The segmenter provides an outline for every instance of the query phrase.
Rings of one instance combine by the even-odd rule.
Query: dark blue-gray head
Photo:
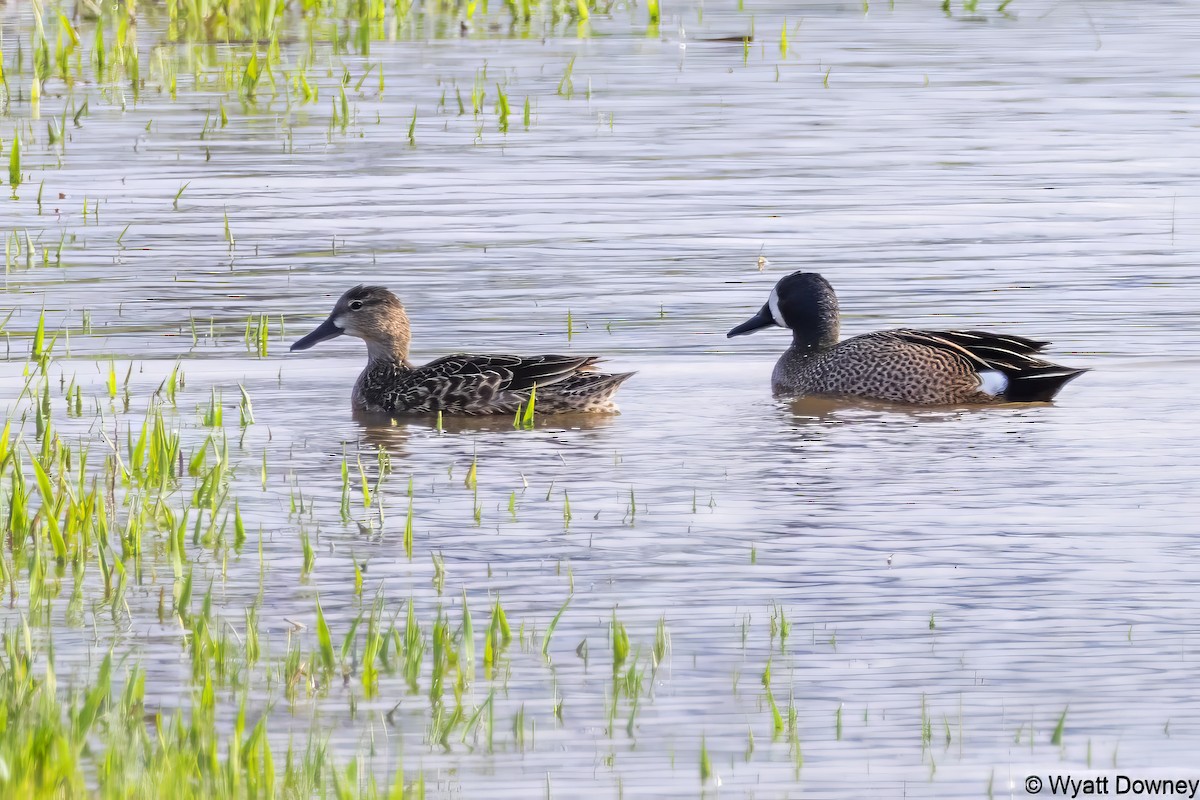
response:
[[[728,332],[727,337],[742,335],[773,325],[790,329],[793,335],[794,344],[806,349],[830,347],[837,342],[839,333],[839,307],[833,287],[819,273],[794,272],[780,280],[772,290],[766,303],[755,316]]]
[[[343,294],[326,320],[310,333],[291,345],[291,351],[305,350],[320,342],[343,335],[348,335],[363,339],[367,343],[369,358],[403,361],[407,356],[410,338],[409,322],[402,304],[396,296],[384,287],[359,285]]]

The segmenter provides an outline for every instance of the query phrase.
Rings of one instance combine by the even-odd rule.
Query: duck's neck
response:
[[[408,365],[407,359],[409,348],[409,337],[405,335],[375,340],[366,340],[368,355],[368,366],[380,363],[393,363],[403,365]]]
[[[827,350],[837,345],[839,338],[839,321],[835,305],[832,314],[825,313],[808,317],[804,319],[803,323],[793,325],[792,329],[793,337],[790,349],[801,356],[813,355]]]

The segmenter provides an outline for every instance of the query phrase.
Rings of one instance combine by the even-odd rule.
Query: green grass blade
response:
[[[541,651],[544,658],[549,658],[548,653],[549,646],[554,632],[563,614],[566,610],[572,599],[569,595],[567,599],[558,611],[552,620],[543,638]]]
[[[12,141],[9,160],[9,181],[14,190],[21,184],[21,166],[20,143],[20,135],[15,135]]]
[[[317,634],[319,650],[322,665],[327,672],[332,672],[334,668],[334,652],[330,632],[318,597],[317,604]]]

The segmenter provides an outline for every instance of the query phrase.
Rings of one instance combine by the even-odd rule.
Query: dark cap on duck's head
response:
[[[839,330],[839,307],[833,287],[820,274],[798,271],[781,279],[772,290],[766,303],[755,316],[728,332],[727,337],[742,335],[774,325],[792,330],[794,342],[805,347],[827,347],[837,342]]]
[[[409,323],[401,301],[390,291],[382,286],[359,285],[345,292],[336,303],[330,316],[319,326],[291,346],[292,351],[305,350],[320,342],[343,335],[350,335],[365,340],[371,358],[394,357],[402,361],[407,355],[409,339]]]

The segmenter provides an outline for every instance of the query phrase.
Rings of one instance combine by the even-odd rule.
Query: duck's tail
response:
[[[1003,366],[999,366],[1009,380],[1008,384],[1003,393],[1005,399],[1012,402],[1041,402],[1051,400],[1067,383],[1088,371],[1084,369],[1071,368],[1047,362],[1043,362],[1035,367],[1026,366],[1019,370],[1006,370]]]
[[[588,412],[604,411],[615,412],[617,408],[612,398],[623,383],[635,374],[634,372],[609,374],[590,371],[579,371],[552,384],[537,389],[536,402],[536,411],[548,413]]]

